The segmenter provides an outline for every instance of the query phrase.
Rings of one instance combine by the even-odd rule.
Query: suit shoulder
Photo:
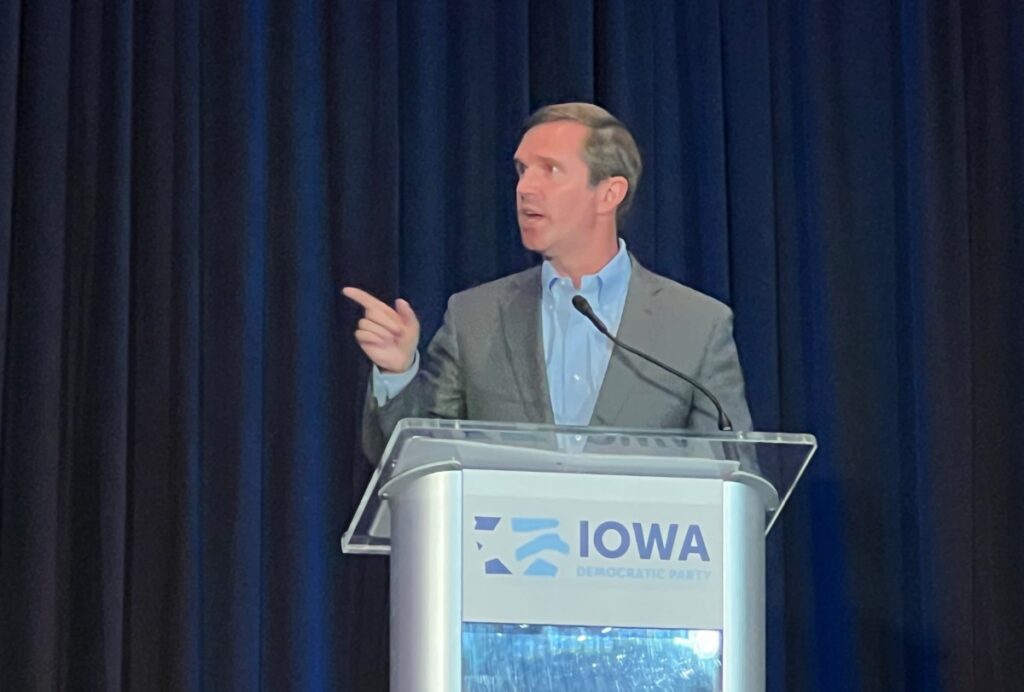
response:
[[[647,270],[642,270],[647,273],[647,278],[655,288],[656,297],[661,309],[693,315],[702,315],[716,320],[731,316],[732,310],[727,304],[715,298],[690,287],[663,276],[654,273]]]
[[[519,291],[526,287],[531,288],[540,284],[540,269],[536,266],[453,294],[449,300],[449,308],[472,311],[481,310],[493,311],[496,307],[498,301],[503,299],[511,293]]]

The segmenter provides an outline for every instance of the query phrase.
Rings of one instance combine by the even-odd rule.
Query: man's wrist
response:
[[[407,364],[402,370],[391,370],[379,368],[379,366],[375,366],[382,375],[402,375],[408,372],[418,360],[418,353],[414,351]]]
[[[412,362],[406,370],[400,373],[396,373],[382,370],[375,364],[373,365],[372,382],[372,390],[378,406],[382,406],[402,392],[415,377],[419,369],[419,355],[416,351]]]

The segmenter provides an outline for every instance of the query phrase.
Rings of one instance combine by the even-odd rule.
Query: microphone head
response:
[[[573,307],[582,314],[602,333],[614,339],[607,329],[603,322],[597,317],[589,303],[582,295],[576,293],[571,300]]]
[[[579,294],[575,294],[571,300],[572,304],[576,310],[588,316],[592,313],[592,309],[585,297]]]

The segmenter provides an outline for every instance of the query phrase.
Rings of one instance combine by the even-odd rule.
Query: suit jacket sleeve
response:
[[[721,317],[716,320],[711,330],[699,368],[693,377],[716,395],[732,422],[735,431],[751,431],[752,423],[745,395],[744,380],[732,329],[733,315],[731,310],[726,309]],[[716,409],[710,400],[700,392],[695,391],[688,427],[695,430],[718,431],[718,418]]]
[[[716,395],[733,424],[733,429],[737,431],[752,431],[753,425],[745,394],[745,386],[737,348],[733,335],[733,313],[728,308],[721,318],[716,321],[711,331],[696,379]],[[694,392],[694,399],[688,428],[716,432],[718,428],[717,412],[710,400],[699,392]],[[752,448],[743,445],[742,451],[733,451],[743,470],[760,474],[760,467],[757,457]]]
[[[378,406],[372,391],[369,387],[365,399],[362,432],[364,452],[372,463],[378,463],[387,441],[400,420],[411,417],[446,418],[464,418],[466,408],[463,369],[460,364],[459,339],[456,327],[457,310],[453,309],[454,296],[449,302],[442,325],[428,346],[427,354],[416,377],[399,394],[382,406]]]

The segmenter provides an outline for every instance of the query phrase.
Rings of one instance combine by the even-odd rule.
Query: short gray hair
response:
[[[589,128],[590,132],[584,143],[582,156],[589,169],[589,182],[592,187],[601,181],[614,176],[622,176],[627,180],[628,189],[616,212],[616,219],[620,222],[631,206],[642,171],[642,160],[633,136],[619,120],[605,109],[590,103],[573,102],[548,105],[537,110],[524,122],[523,133],[538,125],[551,122],[568,120],[577,122]]]

